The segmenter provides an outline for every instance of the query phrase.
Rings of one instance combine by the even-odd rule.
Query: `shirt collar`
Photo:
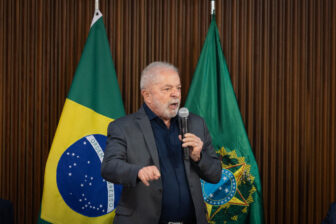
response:
[[[157,117],[158,117],[146,104],[145,102],[143,105],[143,107],[150,121],[151,120],[152,120],[156,118]]]

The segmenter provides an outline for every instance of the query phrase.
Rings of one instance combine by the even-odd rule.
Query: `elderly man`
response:
[[[179,130],[177,113],[180,105],[181,95],[181,86],[180,79],[177,69],[168,63],[160,62],[153,62],[144,69],[141,75],[140,85],[144,103],[138,112],[124,117],[111,122],[108,128],[108,137],[102,167],[102,175],[107,181],[123,185],[122,195],[116,210],[115,223],[125,224],[198,223],[208,223],[206,217],[206,209],[203,199],[200,178],[212,183],[217,183],[221,177],[221,164],[211,144],[211,139],[204,121],[201,117],[191,114],[188,120],[188,132],[181,141]],[[189,147],[189,157],[184,159],[182,147]]]

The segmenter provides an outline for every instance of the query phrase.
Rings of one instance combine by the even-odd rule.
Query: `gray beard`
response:
[[[167,103],[167,104],[163,106],[157,102],[156,101],[152,102],[157,106],[155,107],[160,108],[165,107],[162,110],[162,115],[165,119],[166,118],[170,119],[176,116],[178,112],[178,110],[180,106],[180,100],[173,100]],[[178,103],[178,104],[177,108],[173,111],[172,112],[169,108],[169,105],[173,103]]]

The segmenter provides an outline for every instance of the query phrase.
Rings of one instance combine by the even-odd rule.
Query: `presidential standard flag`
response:
[[[118,202],[122,187],[105,181],[100,174],[101,162],[103,158],[105,146],[107,127],[109,123],[125,114],[107,37],[101,13],[96,10],[84,49],[72,83],[70,91],[66,100],[46,164],[40,222],[63,223],[67,224],[84,223],[112,223],[115,208]]]
[[[185,105],[190,111],[203,117],[206,122],[212,137],[213,145],[222,160],[222,180],[217,184],[212,184],[201,181],[204,199],[208,210],[208,219],[210,223],[263,223],[263,216],[262,193],[258,169],[243,123],[222,50],[215,17],[213,16],[191,85]]]

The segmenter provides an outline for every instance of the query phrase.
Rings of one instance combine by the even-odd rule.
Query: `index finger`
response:
[[[185,132],[184,137],[191,137],[196,136],[194,134],[190,133],[186,133]]]
[[[183,136],[186,138],[186,137],[195,138],[200,138],[198,136],[192,133],[187,133]]]
[[[149,186],[149,182],[148,182],[146,177],[142,175],[138,178],[143,182],[141,183],[143,183],[147,186]]]

